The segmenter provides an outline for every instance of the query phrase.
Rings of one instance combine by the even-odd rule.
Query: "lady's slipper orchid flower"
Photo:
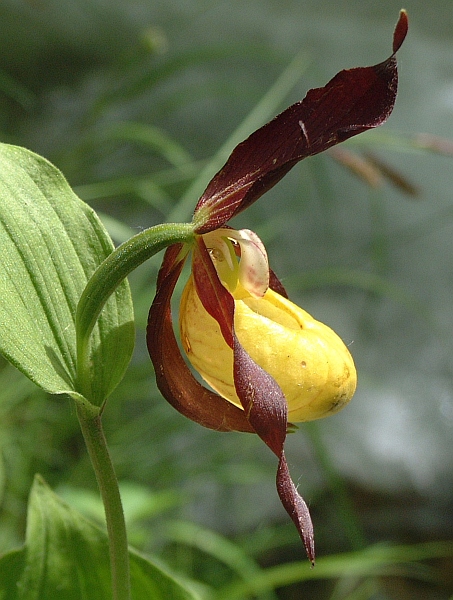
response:
[[[269,269],[265,250],[257,236],[246,230],[237,232],[227,229],[220,229],[203,236],[220,280],[234,298],[234,329],[239,342],[253,360],[275,379],[284,394],[288,407],[288,417],[291,422],[314,420],[335,413],[348,403],[356,389],[356,372],[351,355],[339,337],[328,327],[312,318],[309,314],[269,287]],[[205,310],[192,275],[184,290],[180,305],[180,328],[182,344],[190,362],[215,391],[242,409],[242,404],[236,392],[233,374],[233,352],[221,332],[217,321]],[[233,247],[226,240],[239,241],[241,256],[238,264]]]
[[[281,284],[269,268],[266,251],[257,235],[248,230],[236,231],[226,227],[227,221],[246,208],[280,180],[299,160],[327,149],[359,133],[384,123],[392,111],[397,93],[397,67],[395,54],[405,39],[408,25],[406,13],[402,10],[393,37],[393,55],[377,66],[340,71],[325,87],[309,91],[305,99],[291,106],[236,147],[225,165],[211,181],[197,204],[193,218],[194,244],[174,244],[167,249],[158,277],[156,295],[150,310],[147,334],[149,352],[155,368],[158,387],[166,399],[181,413],[206,427],[221,431],[256,432],[278,457],[277,489],[283,505],[295,523],[312,564],[315,556],[312,525],[308,509],[291,480],[284,453],[284,445],[289,421],[305,421],[330,415],[342,408],[355,392],[356,375],[353,361],[346,347],[335,333],[289,301]],[[170,303],[174,288],[190,250],[192,254],[192,272],[182,296],[180,311],[181,342],[192,364],[214,391],[205,387],[195,379],[180,351],[173,328]]]

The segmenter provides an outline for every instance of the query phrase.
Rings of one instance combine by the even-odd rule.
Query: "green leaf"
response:
[[[22,148],[0,144],[0,248],[2,260],[0,266],[0,352],[35,383],[50,393],[64,393],[79,392],[76,380],[76,338],[74,322],[77,304],[88,280],[97,267],[114,249],[113,244],[95,212],[75,195],[61,173],[46,160]],[[98,405],[106,398],[120,381],[130,360],[134,343],[133,308],[128,284],[124,281],[107,302],[91,339],[91,392],[89,400]]]
[[[95,600],[112,600],[110,568],[107,535],[59,499],[44,482],[40,476],[36,476],[30,498],[27,523],[26,544],[21,550],[11,552],[0,558],[0,600]],[[133,600],[195,600],[195,596],[169,575],[134,551],[130,551],[132,594]]]

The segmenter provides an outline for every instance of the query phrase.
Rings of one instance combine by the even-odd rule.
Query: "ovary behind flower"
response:
[[[328,416],[340,410],[350,401],[356,389],[357,375],[353,360],[347,348],[338,335],[325,325],[317,321],[306,312],[271,289],[266,292],[263,298],[253,298],[239,283],[234,293],[235,305],[234,329],[240,343],[255,362],[275,379],[285,395],[288,405],[288,420],[294,422],[308,421]],[[181,339],[186,353],[192,365],[212,388],[231,402],[241,407],[240,401],[236,393],[233,378],[233,352],[224,340],[217,322],[205,310],[196,291],[193,279],[191,276],[182,295],[180,309],[180,323]]]

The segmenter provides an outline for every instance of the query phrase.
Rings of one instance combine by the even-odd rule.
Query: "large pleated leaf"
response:
[[[75,195],[61,173],[46,160],[22,148],[0,144],[0,352],[12,363],[40,387],[51,393],[77,393],[75,315],[78,301],[87,281],[96,268],[113,250],[113,243],[94,211]],[[99,404],[106,398],[121,379],[131,356],[134,340],[133,310],[128,283],[123,282],[105,306],[92,337],[91,350],[91,402]]]

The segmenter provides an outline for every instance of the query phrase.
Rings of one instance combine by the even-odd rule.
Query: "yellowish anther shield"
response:
[[[349,402],[356,389],[357,377],[353,360],[347,348],[337,334],[328,327],[312,318],[308,313],[270,289],[265,294],[263,298],[253,298],[239,283],[235,293],[235,332],[241,344],[255,362],[271,375],[280,386],[288,402],[288,420],[292,422],[308,421],[328,416],[340,410]],[[233,382],[233,352],[224,340],[217,322],[205,310],[197,293],[191,276],[182,295],[180,309],[180,323],[181,339],[188,358],[193,366],[210,386],[229,401],[241,407]]]

